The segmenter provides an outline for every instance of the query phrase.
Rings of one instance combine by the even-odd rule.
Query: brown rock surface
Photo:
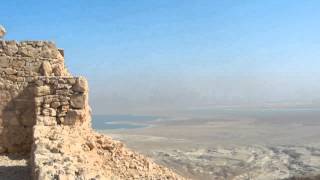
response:
[[[183,179],[172,171],[156,164],[149,159],[124,147],[122,143],[113,140],[109,137],[96,133],[91,130],[85,128],[81,129],[75,127],[61,126],[55,126],[51,127],[45,126],[36,126],[34,130],[35,145],[33,161],[34,165],[34,175],[35,179],[52,179],[55,177],[60,177],[57,179],[88,179],[92,178],[99,179]]]
[[[41,74],[44,76],[50,76],[52,72],[52,68],[50,63],[48,61],[44,61],[42,64],[41,69]]]

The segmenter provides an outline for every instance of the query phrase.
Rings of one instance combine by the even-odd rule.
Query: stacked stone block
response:
[[[35,82],[34,92],[35,96],[35,105],[36,125],[53,126],[59,125],[63,125],[74,126],[74,125],[81,126],[85,124],[90,126],[88,119],[89,119],[90,111],[88,103],[88,87],[86,79],[79,77],[39,77]]]
[[[5,152],[26,152],[30,151],[32,140],[32,128],[36,121],[36,113],[34,88],[37,86],[36,81],[39,82],[37,78],[43,76],[50,77],[71,77],[64,66],[63,50],[56,48],[54,43],[47,41],[25,41],[21,42],[11,41],[0,41],[0,153]]]

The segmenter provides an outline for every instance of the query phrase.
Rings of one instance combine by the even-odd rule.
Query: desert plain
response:
[[[173,169],[178,173],[193,179],[203,180],[208,179],[255,179],[259,180],[282,179],[286,179],[299,176],[309,176],[320,174],[320,111],[316,108],[295,108],[275,109],[271,108],[247,109],[225,109],[206,110],[187,112],[182,112],[165,117],[161,117],[146,121],[115,121],[111,123],[126,124],[136,125],[139,128],[120,128],[99,130],[110,135],[115,139],[122,141],[129,147],[156,160],[156,161]]]

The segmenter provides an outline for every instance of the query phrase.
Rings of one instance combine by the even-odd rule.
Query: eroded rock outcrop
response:
[[[91,110],[88,103],[88,84],[85,78],[71,76],[64,65],[63,50],[56,48],[54,43],[43,41],[26,41],[22,42],[8,41],[0,41],[0,151],[10,153],[20,152],[31,153],[32,178],[36,180],[66,179],[70,180],[77,179],[81,180],[92,179],[184,179],[172,171],[155,163],[149,159],[124,147],[122,143],[113,140],[109,137],[94,132],[91,127]]]

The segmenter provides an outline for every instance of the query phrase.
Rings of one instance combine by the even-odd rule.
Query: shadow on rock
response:
[[[0,180],[30,180],[30,170],[28,166],[0,166]]]

